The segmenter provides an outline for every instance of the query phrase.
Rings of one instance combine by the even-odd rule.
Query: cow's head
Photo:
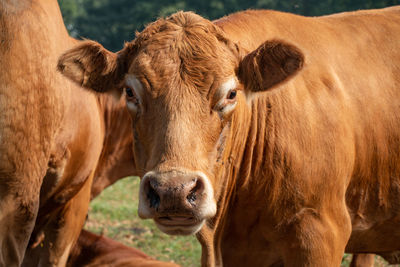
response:
[[[229,163],[229,149],[227,144],[232,136],[232,120],[238,118],[237,114],[247,108],[246,97],[252,91],[265,91],[283,82],[292,76],[303,66],[303,56],[296,47],[280,41],[269,41],[245,56],[239,46],[229,40],[222,30],[209,21],[191,13],[179,12],[166,19],[161,19],[150,25],[122,50],[114,55],[95,42],[86,42],[65,54],[60,59],[58,68],[62,73],[83,86],[100,92],[109,91],[125,94],[128,108],[133,120],[134,149],[136,169],[142,169],[139,204],[139,215],[143,218],[153,218],[160,229],[169,234],[195,234],[202,226],[206,219],[212,218],[216,213],[217,206],[216,202],[224,188],[224,179],[223,170]]]

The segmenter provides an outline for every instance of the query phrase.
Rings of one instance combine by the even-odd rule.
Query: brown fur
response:
[[[100,92],[113,89],[119,85],[119,81],[122,80],[123,76],[117,74],[127,71],[123,68],[124,64],[118,61],[118,56],[105,50],[100,44],[92,41],[86,41],[69,51],[69,53],[62,56],[59,62],[63,62],[66,64],[59,64],[58,69],[63,72],[63,74],[72,80],[77,81],[79,85],[89,88],[95,88]],[[96,68],[91,68],[92,66],[96,66]]]
[[[150,25],[119,53],[127,55],[121,62],[131,62],[128,72],[139,79],[144,89],[139,113],[131,112],[134,119],[134,149],[136,164],[142,175],[149,171],[164,173],[179,168],[203,171],[212,183],[217,204],[217,214],[209,220],[198,234],[203,249],[202,266],[266,266],[283,264],[287,266],[339,266],[344,251],[355,253],[391,253],[399,250],[400,156],[400,112],[398,103],[400,99],[400,52],[398,48],[400,27],[400,8],[394,7],[381,10],[361,11],[311,18],[273,11],[247,11],[234,14],[212,23],[192,13],[177,13],[166,19],[161,19]],[[217,89],[229,78],[236,75],[242,83],[238,87],[235,110],[226,117],[213,108],[220,96]]]
[[[84,230],[82,230],[77,241],[77,243],[71,252],[68,261],[67,266],[73,267],[77,266],[94,267],[98,267],[102,266],[107,267],[178,267],[177,264],[158,261],[148,256],[141,251],[131,247],[126,246],[104,236],[100,236]]]
[[[287,44],[281,41],[268,41],[263,43],[260,47],[253,52],[247,55],[240,63],[238,76],[242,83],[247,85],[247,87],[254,91],[263,91],[267,88],[270,88],[295,75],[302,67],[304,59],[302,53],[295,47],[289,44]]]
[[[373,254],[354,254],[350,266],[351,267],[370,267],[374,266],[374,259],[375,255]]]
[[[99,96],[80,88],[61,75],[56,69],[58,57],[62,52],[79,43],[68,36],[56,0],[26,1],[13,1],[5,0],[0,2],[0,67],[0,106],[1,110],[0,126],[0,266],[37,266],[42,265],[62,266],[66,261],[69,250],[78,237],[86,216],[89,200],[100,192],[103,188],[116,180],[129,174],[134,174],[132,150],[131,122],[125,107],[124,98],[117,102],[107,95]],[[117,129],[122,130],[119,135],[110,134]],[[91,190],[93,180],[93,193]]]

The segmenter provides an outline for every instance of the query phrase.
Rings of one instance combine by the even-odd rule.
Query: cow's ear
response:
[[[125,71],[123,62],[120,62],[118,55],[107,50],[103,46],[96,42],[92,41],[86,41],[78,46],[64,53],[59,59],[57,69],[64,75],[81,86],[100,92],[104,92],[116,89],[124,77]]]
[[[265,91],[291,78],[303,67],[304,57],[302,53],[297,47],[282,41],[273,40],[271,41],[267,41],[260,46],[255,50],[244,57],[239,65],[238,72],[238,76],[240,80],[245,86],[245,87],[252,91]]]

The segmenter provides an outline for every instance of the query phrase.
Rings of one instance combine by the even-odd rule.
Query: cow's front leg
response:
[[[72,198],[55,214],[54,214],[33,243],[28,247],[23,264],[23,266],[65,266],[71,249],[77,240],[85,221],[90,200],[90,191],[93,177],[93,173],[92,173],[78,193]]]
[[[351,233],[351,221],[345,209],[334,209],[330,212],[324,211],[320,211],[310,208],[303,208],[293,219],[292,223],[287,228],[283,242],[282,250],[284,266],[324,266],[328,267],[332,266],[336,267],[340,266],[346,245]]]

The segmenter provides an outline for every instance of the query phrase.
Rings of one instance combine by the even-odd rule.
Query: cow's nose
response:
[[[196,203],[201,197],[205,188],[203,177],[186,175],[158,175],[154,174],[144,176],[145,181],[143,187],[144,193],[147,198],[148,204],[150,208],[154,209],[158,212],[177,211],[184,209],[189,209],[196,205]]]
[[[203,172],[197,171],[178,171],[173,170],[165,172],[159,172],[151,171],[145,174],[141,181],[140,185],[138,214],[141,219],[153,219],[158,227],[164,232],[168,234],[175,234],[186,235],[195,233],[200,230],[206,219],[212,218],[216,213],[216,202],[214,198],[213,189],[209,179]]]

